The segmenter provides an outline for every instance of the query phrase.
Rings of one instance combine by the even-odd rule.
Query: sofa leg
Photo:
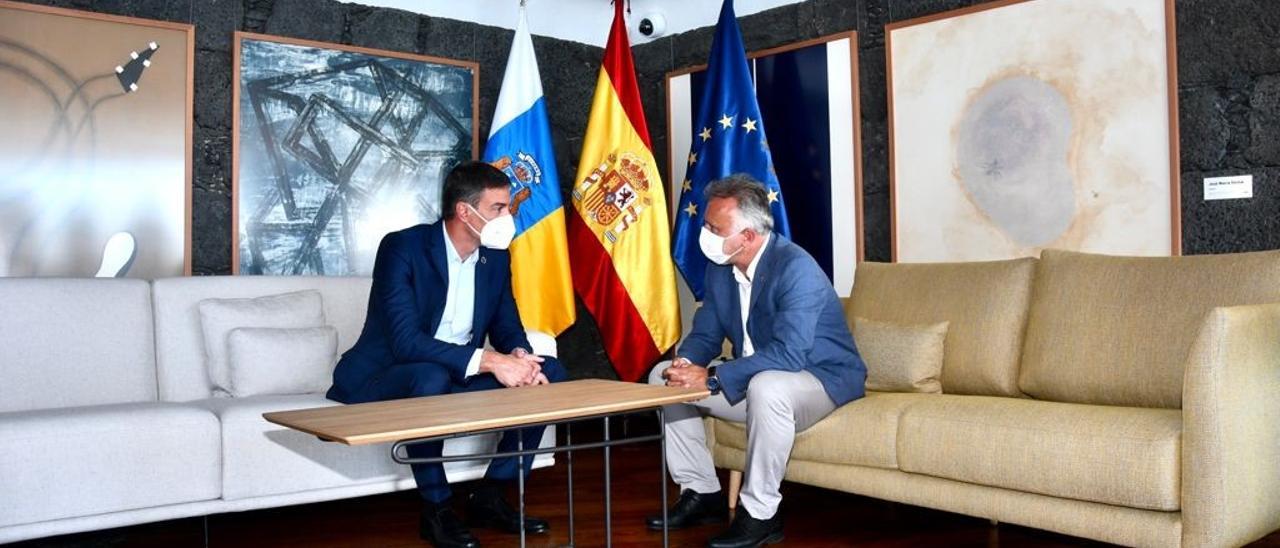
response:
[[[738,498],[741,488],[743,472],[731,469],[729,472],[729,485],[727,497],[728,505],[730,511],[735,510],[738,502]]]
[[[992,518],[989,521],[990,525],[994,527],[998,527],[1000,522],[996,519]]]

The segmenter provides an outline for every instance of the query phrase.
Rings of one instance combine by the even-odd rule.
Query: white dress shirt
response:
[[[747,325],[753,281],[758,264],[766,249],[771,234],[766,234],[764,241],[758,250],[756,255],[749,264],[745,275],[736,267],[731,268],[738,285],[743,336],[743,347],[742,358],[754,354],[754,347],[747,329]]]
[[[468,345],[472,340],[475,299],[475,271],[479,253],[477,249],[466,258],[462,258],[452,242],[446,230],[443,235],[446,247],[448,282],[446,302],[439,326],[434,336],[437,340],[458,345]],[[478,373],[484,349],[476,349],[468,364],[465,375],[468,378]]]

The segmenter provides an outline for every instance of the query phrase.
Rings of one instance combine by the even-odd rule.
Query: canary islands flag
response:
[[[699,248],[699,235],[706,207],[705,187],[711,182],[733,174],[744,173],[763,183],[768,193],[774,220],[774,231],[790,238],[789,226],[778,181],[772,161],[744,47],[731,0],[725,0],[715,32],[704,88],[694,127],[695,134],[687,161],[689,166],[676,215],[673,256],[695,298],[701,301],[704,291],[705,272],[708,261]]]
[[[606,351],[621,380],[637,381],[681,336],[674,267],[669,255],[670,236],[664,188],[653,154],[636,81],[635,71],[623,18],[623,0],[618,1],[594,95],[572,195],[574,213],[569,216],[568,234],[573,257],[572,265],[574,285],[599,326]]]
[[[516,224],[516,235],[510,247],[512,266],[512,290],[525,329],[558,335],[575,321],[575,307],[568,261],[564,210],[550,133],[549,120],[530,34],[522,7],[483,159],[505,172],[511,180],[512,198],[510,208]]]

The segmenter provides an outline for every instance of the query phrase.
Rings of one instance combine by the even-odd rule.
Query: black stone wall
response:
[[[193,272],[198,275],[231,274],[232,58],[233,32],[244,31],[473,61],[480,64],[479,129],[482,147],[487,136],[514,32],[506,29],[388,9],[343,3],[333,0],[21,0],[26,2],[118,15],[193,24],[196,35],[193,155]],[[581,142],[604,49],[569,41],[533,36],[548,105],[559,171],[567,186],[575,173]],[[575,378],[614,376],[594,325],[588,318],[561,336],[561,354]],[[578,315],[589,318],[584,309]]]
[[[1280,32],[1280,7],[1275,0],[1176,0],[1181,140],[1184,253],[1217,253],[1280,248]],[[196,25],[193,233],[193,263],[195,274],[229,274],[231,250],[231,33],[240,30],[475,61],[480,64],[480,135],[487,135],[513,32],[495,27],[328,0],[24,0],[36,3]],[[859,31],[866,251],[869,261],[889,259],[887,116],[884,38],[884,24],[981,3],[976,0],[810,0],[739,18],[747,50],[757,50],[849,30]],[[590,45],[534,36],[547,99],[562,185],[571,185],[603,50]],[[634,47],[634,52],[645,110],[660,167],[667,162],[665,73],[707,61],[713,31],[709,26]],[[574,377],[613,377],[593,323],[580,307],[580,323],[560,337],[560,350]],[[1255,174],[1255,199],[1206,202],[1202,200],[1202,177],[1238,173]]]
[[[1181,154],[1183,249],[1184,254],[1224,253],[1280,248],[1280,31],[1280,3],[1273,0],[1175,0]],[[850,30],[858,30],[866,255],[868,260],[886,261],[890,258],[888,143],[884,27],[889,23],[982,3],[975,0],[810,0],[739,18],[746,48],[753,51]],[[660,164],[666,166],[667,148],[664,76],[669,71],[707,62],[713,31],[709,26],[634,47],[645,106]],[[1202,179],[1209,176],[1253,173],[1255,198],[1249,200],[1203,201]]]

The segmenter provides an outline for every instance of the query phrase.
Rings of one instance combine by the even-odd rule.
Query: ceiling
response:
[[[601,47],[605,44],[613,9],[609,0],[526,0],[530,31],[534,34],[579,42]],[[627,24],[632,43],[643,43],[662,36],[667,36],[715,24],[722,3],[716,0],[632,0]],[[351,3],[399,9],[431,16],[472,22],[511,29],[516,26],[519,0],[356,0]],[[802,0],[738,0],[735,4],[736,15],[740,17],[784,5],[797,3]],[[665,19],[665,31],[648,38],[637,31],[637,27],[642,18]]]

